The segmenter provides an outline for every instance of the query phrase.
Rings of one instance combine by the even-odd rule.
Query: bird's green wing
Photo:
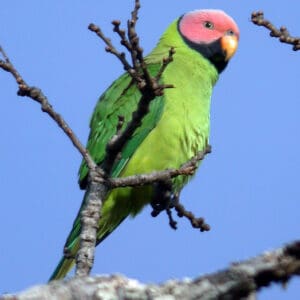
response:
[[[110,86],[110,87],[103,95],[97,105],[91,120],[91,130],[87,146],[90,153],[97,164],[100,165],[105,156],[105,149],[108,142],[116,132],[116,127],[118,123],[118,116],[124,116],[124,128],[131,119],[132,112],[134,112],[140,99],[141,95],[137,87],[128,74],[124,74]],[[141,125],[134,133],[131,138],[126,144],[117,163],[114,166],[112,170],[112,176],[117,177],[123,169],[130,158],[151,130],[155,127],[161,116],[164,105],[164,99],[162,95],[151,102],[149,112],[144,118]],[[73,225],[73,228],[66,242],[65,247],[69,247],[78,236],[80,232],[80,214],[85,204],[85,199],[81,206]],[[83,188],[88,174],[88,169],[84,160],[79,170],[80,178],[80,183]],[[160,68],[160,64],[153,64],[148,66],[150,74],[154,76]]]
[[[96,106],[90,124],[90,134],[88,139],[87,148],[92,157],[97,164],[101,166],[101,164],[104,159],[106,152],[106,146],[116,132],[116,128],[119,121],[119,115],[124,118],[123,129],[131,119],[132,113],[136,110],[141,94],[132,78],[126,73],[113,83],[101,97]],[[144,139],[156,125],[160,118],[164,104],[163,97],[158,97],[150,103],[150,111],[144,118],[140,127],[135,132],[125,146],[121,154],[121,159],[114,166],[112,170],[112,176],[117,177],[120,173],[132,155]],[[79,171],[79,181],[81,188],[85,188],[88,172],[88,168],[84,160]],[[159,70],[161,63],[148,65],[148,70],[153,77]]]

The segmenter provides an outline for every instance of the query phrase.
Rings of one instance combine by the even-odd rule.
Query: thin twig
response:
[[[5,60],[0,60],[0,68],[10,73],[15,79],[18,85],[19,91],[16,93],[20,96],[24,96],[28,97],[37,102],[41,105],[41,110],[49,115],[57,124],[64,132],[69,138],[75,147],[81,154],[85,160],[87,164],[90,169],[96,169],[96,165],[97,166],[89,154],[87,149],[83,146],[70,127],[60,114],[57,113],[49,102],[47,98],[39,88],[33,87],[28,85],[14,66],[10,61],[7,55],[2,47],[0,47],[0,52]]]
[[[169,63],[171,63],[173,61],[173,57],[175,53],[175,51],[174,47],[171,47],[169,51],[169,53],[168,57],[167,57],[163,59],[163,63],[155,78],[156,81],[159,82],[162,75]]]
[[[111,53],[117,57],[120,61],[124,67],[124,70],[128,72],[132,77],[133,75],[134,77],[132,68],[128,61],[126,60],[125,53],[123,52],[118,52],[111,42],[111,40],[105,36],[100,27],[92,23],[90,25],[89,23],[88,29],[93,32],[104,41],[107,46],[106,46],[105,50],[110,53]]]
[[[126,177],[114,178],[110,178],[106,181],[110,188],[126,187],[131,186],[131,187],[138,186],[148,185],[157,182],[161,181],[165,182],[176,177],[181,175],[190,176],[194,174],[197,168],[199,161],[203,160],[206,154],[211,153],[211,147],[212,146],[208,145],[203,151],[199,151],[194,157],[187,162],[182,165],[179,169],[169,169],[161,171],[156,171],[146,174],[140,174]]]
[[[193,213],[189,211],[186,210],[183,205],[178,202],[174,206],[177,213],[178,217],[184,217],[188,219],[193,227],[199,229],[200,229],[201,232],[208,231],[211,229],[209,224],[206,223],[204,218],[202,217],[195,217]]]
[[[293,50],[296,51],[300,50],[300,37],[294,37],[290,35],[286,27],[283,26],[278,29],[278,28],[273,25],[270,21],[264,18],[264,14],[261,10],[257,12],[253,12],[251,16],[251,20],[255,25],[262,26],[266,28],[270,31],[270,36],[279,38],[280,42],[293,45]]]
[[[143,60],[143,50],[139,45],[139,38],[136,32],[135,27],[137,23],[138,19],[138,13],[141,6],[139,0],[135,0],[135,6],[132,12],[131,13],[131,19],[127,21],[127,28],[129,44],[131,45],[131,51],[130,51],[132,63],[133,63],[133,69],[138,70]],[[147,69],[147,74],[149,75],[148,71]],[[149,83],[150,82],[146,82],[146,84]]]

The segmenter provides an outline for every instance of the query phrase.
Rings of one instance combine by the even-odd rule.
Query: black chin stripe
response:
[[[220,44],[220,40],[218,40],[212,43],[208,44],[199,44],[192,42],[188,40],[183,36],[183,38],[186,44],[191,48],[195,50],[201,54],[201,55],[207,59],[215,66],[219,73],[220,73],[224,70],[228,63],[229,62],[225,60],[226,55],[222,49]]]
[[[210,61],[216,68],[219,74],[220,73],[226,68],[226,67],[228,63],[229,62],[224,59],[226,58],[226,54],[222,48],[221,47],[220,39],[213,42],[209,44],[198,44],[187,39],[180,31],[179,25],[180,23],[181,17],[178,21],[178,30],[182,38],[187,45],[198,52],[204,57]]]

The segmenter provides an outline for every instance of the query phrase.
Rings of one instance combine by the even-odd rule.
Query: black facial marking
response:
[[[222,48],[221,47],[220,39],[217,40],[209,44],[199,44],[191,41],[186,38],[180,31],[179,25],[182,17],[178,20],[178,30],[182,38],[189,47],[197,51],[198,52],[204,57],[210,61],[216,68],[219,74],[220,73],[227,67],[228,61],[225,60],[226,54]]]

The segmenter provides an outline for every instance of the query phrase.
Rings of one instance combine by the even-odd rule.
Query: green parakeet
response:
[[[173,84],[174,88],[164,90],[163,96],[158,97],[151,102],[150,111],[144,118],[142,124],[127,142],[121,154],[121,158],[113,167],[111,177],[122,177],[171,168],[178,168],[207,146],[209,136],[210,120],[210,101],[213,87],[221,73],[236,50],[239,38],[239,30],[232,18],[220,10],[197,10],[185,14],[171,23],[160,39],[157,45],[146,58],[149,71],[152,76],[156,75],[161,66],[163,58],[167,56],[170,48],[174,46],[175,52],[174,59],[162,74],[161,82],[165,84]],[[131,118],[132,113],[136,108],[141,95],[136,85],[130,76],[126,73],[114,81],[100,98],[95,108],[90,124],[90,132],[87,147],[95,162],[100,165],[104,158],[106,145],[115,133],[118,122],[118,116],[123,116],[126,124]],[[103,204],[97,237],[97,245],[101,242],[129,215],[134,216],[140,212],[144,206],[152,200],[153,186],[120,188],[110,191]],[[63,257],[49,280],[63,278],[74,264],[74,259],[79,247],[79,236],[81,228],[79,212],[64,247],[71,256]],[[79,182],[81,188],[86,189],[88,169],[83,160],[79,172]],[[188,181],[187,176],[179,176],[173,180],[173,190],[178,193]],[[80,211],[84,205],[83,201]]]

